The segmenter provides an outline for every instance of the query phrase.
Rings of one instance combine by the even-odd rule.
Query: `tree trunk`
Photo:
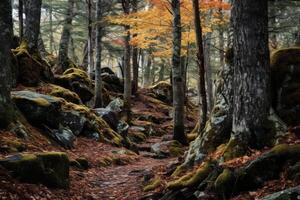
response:
[[[12,102],[10,98],[11,72],[11,49],[13,34],[13,28],[12,13],[11,0],[2,0],[0,3],[0,29],[2,30],[0,33],[0,46],[1,44],[0,53],[0,110],[0,127],[5,128],[12,122],[15,116],[14,112],[14,108]]]
[[[296,40],[295,44],[296,46],[300,46],[300,16],[298,19],[298,28],[296,36]]]
[[[162,60],[162,62],[160,66],[159,76],[158,81],[163,81],[164,80],[165,68],[165,64],[166,66],[165,61],[166,60]]]
[[[269,25],[273,30],[274,28],[274,30],[270,32],[270,45],[273,49],[277,49],[278,48],[278,44],[276,32],[275,29],[276,31],[277,24],[276,20],[277,16],[275,15],[279,14],[276,12],[278,11],[275,4],[275,1],[269,1],[270,12],[268,13],[270,13],[269,20]]]
[[[217,28],[219,28],[218,34],[219,40],[219,48],[220,64],[222,66],[224,66],[225,62],[224,43],[224,30],[223,26],[225,25],[221,25]],[[219,9],[218,12],[220,19],[223,23],[224,20],[224,17],[222,9]],[[221,4],[223,0],[219,0],[220,2]]]
[[[138,49],[137,47],[133,47],[132,54],[132,60],[133,76],[133,89],[132,93],[135,94],[137,92],[138,88],[138,81],[139,71],[138,54]],[[132,10],[135,14],[136,13],[138,8],[138,4],[137,0],[133,0],[132,3]],[[138,35],[134,34],[133,37],[135,37]]]
[[[29,48],[31,52],[37,51],[39,35],[40,33],[40,24],[41,12],[41,8],[42,0],[27,0],[25,6],[26,6],[25,11],[26,16],[25,21],[25,31],[24,38],[28,43]]]
[[[150,84],[151,69],[152,61],[152,56],[151,52],[149,52],[147,58],[147,65],[146,63],[145,68],[143,82],[143,87],[148,87]]]
[[[204,44],[205,48],[204,52],[205,60],[205,78],[207,89],[206,88],[207,96],[207,100],[208,108],[209,112],[211,112],[213,105],[213,100],[214,102],[213,95],[213,80],[212,73],[210,56],[211,46],[211,41],[210,36],[211,38],[212,33],[207,33],[205,37],[206,38]]]
[[[243,155],[248,147],[254,148],[263,147],[268,131],[266,127],[270,107],[269,96],[269,70],[270,72],[268,41],[268,1],[254,0],[234,0],[232,13],[234,33],[233,31],[234,63],[234,96],[233,119],[232,131],[231,138],[224,155],[227,158]]]
[[[125,29],[126,35],[124,38],[125,47],[124,58],[124,104],[124,110],[126,114],[128,124],[131,120],[131,96],[132,92],[131,79],[131,72],[130,57],[131,53],[130,40],[130,31],[129,33],[130,28],[129,26],[125,26]],[[130,0],[122,0],[123,10],[126,16],[127,15],[130,13]]]
[[[19,22],[19,34],[20,40],[22,40],[24,33],[24,29],[23,10],[24,6],[23,5],[23,0],[19,0],[18,14]]]
[[[74,4],[75,4],[74,0],[68,0],[68,7],[65,19],[65,23],[63,29],[60,41],[59,49],[58,62],[59,67],[61,67],[62,71],[64,71],[69,68],[69,60],[68,56],[70,37],[71,39],[71,33],[72,23],[74,12]]]
[[[87,40],[84,45],[83,51],[83,55],[82,64],[81,64],[87,72],[88,68],[88,42],[89,44],[88,40]]]
[[[44,42],[41,36],[41,33],[38,40],[38,50],[40,54],[42,57],[46,57],[48,54],[45,48]]]
[[[49,43],[50,53],[53,54],[53,50],[54,50],[53,46],[54,42],[53,29],[53,15],[52,17],[53,13],[52,0],[50,1],[49,16],[49,24],[50,34],[49,32],[50,36]]]
[[[181,69],[181,41],[182,37],[181,28],[180,2],[181,0],[171,0],[172,7],[173,19],[173,46],[172,59],[172,63],[173,95],[173,112],[174,117],[173,121],[174,125],[173,130],[173,139],[181,143],[186,144],[186,138],[184,124],[184,84]]]
[[[196,40],[197,50],[197,59],[199,78],[198,86],[199,88],[199,96],[201,100],[201,104],[200,121],[200,130],[201,132],[204,128],[205,124],[207,120],[207,99],[206,95],[205,78],[205,73],[204,54],[203,45],[202,34],[202,30],[200,16],[199,1],[197,0],[193,0],[194,21],[195,27]]]
[[[102,18],[102,13],[101,8],[102,0],[97,0],[96,13],[96,19],[98,23],[97,22],[96,31],[96,57],[95,76],[95,102],[94,106],[95,108],[104,106],[103,105],[102,90],[101,65],[101,58],[102,48],[102,34],[103,30],[101,22]]]
[[[92,79],[94,71],[94,67],[93,44],[93,38],[92,34],[93,30],[92,19],[92,0],[88,0],[88,73],[90,78]]]

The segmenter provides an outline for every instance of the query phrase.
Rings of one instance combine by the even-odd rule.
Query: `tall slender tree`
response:
[[[25,29],[24,38],[28,43],[28,44],[30,51],[37,51],[39,35],[40,33],[40,26],[41,12],[41,8],[42,0],[27,0],[25,3],[25,16],[26,14],[25,23]]]
[[[124,54],[124,109],[127,116],[127,121],[130,122],[130,121],[131,115],[130,117],[131,109],[131,96],[132,92],[131,77],[131,69],[130,60],[131,54],[130,37],[130,31],[129,33],[130,27],[126,25],[124,26],[125,28],[126,34],[124,38],[125,49]],[[130,0],[122,0],[122,5],[124,13],[127,15],[130,13]]]
[[[132,52],[132,61],[133,77],[133,94],[135,94],[137,92],[138,86],[139,68],[138,57],[138,49],[137,47],[133,47]],[[132,3],[132,10],[134,13],[137,12],[138,8],[138,2],[137,0],[133,0]],[[135,34],[131,37],[136,37],[137,35]]]
[[[197,52],[197,60],[199,77],[198,78],[198,84],[199,96],[201,100],[200,125],[200,131],[202,131],[206,123],[207,119],[207,100],[205,78],[205,72],[204,51],[203,46],[202,29],[200,15],[199,0],[193,0],[194,21],[195,29],[196,40]]]
[[[180,0],[172,0],[171,3],[173,18],[173,40],[172,63],[172,75],[173,97],[173,104],[174,120],[173,134],[173,138],[181,143],[186,144],[186,139],[184,123],[184,79],[181,70],[181,41],[182,37],[181,28],[181,23],[180,4]]]
[[[88,6],[88,50],[87,48],[88,56],[88,73],[90,77],[91,78],[92,78],[94,71],[94,63],[93,46],[93,21],[92,14],[93,10],[92,9],[92,5],[93,1],[92,0],[88,0],[87,3],[88,3],[87,8]]]
[[[102,88],[101,69],[101,64],[102,42],[102,38],[103,30],[101,21],[102,19],[102,9],[101,11],[102,5],[102,0],[97,0],[96,11],[96,18],[97,22],[96,29],[96,56],[95,75],[95,103],[94,107],[101,107],[103,106],[102,93]]]
[[[19,0],[18,14],[19,22],[19,35],[20,39],[22,39],[24,34],[24,27],[23,12],[24,9],[23,0]]]
[[[75,1],[73,0],[68,0],[68,4],[65,18],[65,22],[61,36],[59,47],[58,64],[60,68],[64,71],[69,67],[68,62],[68,57],[69,45],[71,37],[72,22],[74,13],[74,9]]]
[[[12,9],[10,0],[2,0],[0,3],[0,29],[2,30],[0,33],[0,91],[0,127],[5,128],[14,118],[14,108],[12,102],[10,98],[10,94],[11,66],[11,56],[10,58],[13,33]]]

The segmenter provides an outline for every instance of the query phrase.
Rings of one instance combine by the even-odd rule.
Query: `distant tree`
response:
[[[23,14],[24,10],[23,12],[24,9],[23,0],[19,0],[18,12],[19,24],[19,35],[20,39],[22,39],[24,34],[24,25]]]
[[[68,0],[68,7],[66,13],[63,29],[61,36],[59,47],[58,64],[60,68],[64,71],[69,67],[68,63],[69,57],[68,59],[69,44],[71,37],[72,22],[74,13],[74,7],[75,1],[73,0]]]
[[[25,23],[25,29],[24,38],[28,43],[28,45],[30,49],[30,51],[37,51],[39,35],[40,33],[40,28],[41,10],[42,0],[27,0],[25,3],[25,16],[26,14]]]
[[[96,56],[95,75],[95,102],[94,107],[102,107],[103,105],[102,92],[102,88],[101,69],[101,62],[102,44],[103,26],[101,21],[102,19],[102,8],[103,4],[102,0],[97,0],[96,7],[96,18],[97,22],[96,29]]]
[[[197,50],[197,60],[199,76],[198,84],[199,96],[201,100],[201,110],[199,118],[200,120],[200,131],[202,131],[206,123],[207,119],[207,98],[206,91],[205,76],[205,72],[204,51],[203,46],[202,29],[200,17],[200,13],[199,0],[193,0],[194,23],[195,27],[196,42]]]
[[[182,37],[181,30],[181,23],[180,4],[180,0],[171,0],[171,4],[173,16],[173,44],[172,59],[172,63],[173,95],[173,105],[174,119],[173,138],[183,144],[186,144],[186,139],[184,123],[184,79],[181,72],[181,41]]]
[[[92,16],[93,10],[92,6],[93,2],[92,0],[88,0],[87,3],[88,11],[88,50],[87,48],[88,56],[88,73],[91,79],[93,77],[94,69],[94,65],[93,42],[94,44],[93,37],[93,18]]]
[[[124,25],[126,34],[124,38],[125,49],[124,54],[124,100],[124,106],[125,112],[127,116],[127,121],[130,122],[130,118],[132,117],[130,115],[131,111],[131,97],[132,93],[131,76],[131,67],[130,63],[131,47],[129,41],[130,43],[130,34],[129,29],[130,31],[130,26],[126,25]],[[122,5],[125,16],[126,15],[130,14],[130,0],[122,0]]]
[[[139,68],[138,57],[138,48],[134,46],[132,50],[132,61],[133,77],[133,94],[135,94],[137,92],[138,86]],[[137,0],[133,0],[132,3],[132,12],[135,13],[138,11],[138,2]],[[137,36],[137,34],[133,34],[133,38]]]
[[[5,128],[14,118],[14,108],[11,101],[10,96],[11,82],[10,84],[11,78],[11,56],[10,58],[13,33],[12,11],[11,4],[11,0],[2,0],[0,3],[0,29],[2,30],[0,33],[0,127]]]

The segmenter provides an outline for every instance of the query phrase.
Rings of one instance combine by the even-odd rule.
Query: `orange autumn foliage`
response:
[[[121,15],[109,17],[109,21],[115,24],[122,25],[129,25],[131,34],[137,35],[131,39],[131,45],[136,46],[142,49],[151,49],[153,53],[156,57],[168,57],[171,55],[172,39],[172,16],[170,4],[168,0],[148,0],[148,3],[146,7],[138,12],[127,15]],[[218,14],[218,10],[230,10],[230,5],[219,0],[205,0],[201,2],[201,14],[204,34],[213,30],[213,26],[222,24],[223,23],[227,23],[228,19],[228,15],[225,14],[223,21]],[[186,54],[188,46],[189,46],[195,42],[195,37],[193,21],[193,12],[191,0],[181,0],[182,40],[182,54]],[[210,18],[206,16],[211,15]]]

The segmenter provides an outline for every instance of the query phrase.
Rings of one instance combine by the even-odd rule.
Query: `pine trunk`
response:
[[[94,71],[94,64],[93,47],[93,33],[92,16],[92,0],[88,0],[88,73],[90,78],[92,79]]]
[[[197,0],[193,0],[194,21],[196,38],[197,54],[197,59],[199,78],[198,85],[199,95],[201,102],[200,101],[201,108],[200,117],[199,115],[200,123],[200,130],[201,132],[204,128],[207,120],[207,98],[206,94],[205,77],[205,70],[204,53],[202,35],[202,30],[200,16],[199,1]]]
[[[75,4],[74,0],[68,0],[68,6],[66,15],[65,22],[62,33],[60,41],[59,50],[58,61],[58,65],[61,67],[62,71],[65,71],[69,66],[68,60],[69,44],[71,36],[72,20],[73,20],[74,10],[74,4]]]
[[[23,0],[19,0],[18,14],[19,22],[19,36],[21,40],[22,40],[24,33],[24,29],[23,10],[24,6],[23,5]]]
[[[125,49],[124,56],[124,102],[124,110],[126,114],[128,124],[131,120],[131,96],[132,92],[131,79],[131,69],[130,60],[131,54],[130,37],[130,31],[129,33],[130,28],[129,26],[125,26],[125,29],[126,35],[124,38]],[[130,13],[130,1],[128,0],[124,0],[122,1],[124,13],[127,15]]]
[[[138,81],[139,71],[138,54],[138,49],[137,47],[133,47],[132,52],[132,60],[133,76],[133,94],[135,94],[137,92],[138,88]],[[133,0],[132,3],[132,9],[134,13],[136,13],[138,9],[138,2],[137,0]],[[133,37],[135,37],[138,35],[134,34]]]
[[[181,0],[171,0],[172,7],[173,19],[173,41],[172,64],[172,76],[173,82],[172,80],[173,92],[173,112],[174,118],[173,122],[174,124],[173,131],[173,138],[181,143],[186,144],[186,138],[184,124],[184,82],[182,74],[181,65],[181,41],[182,37],[181,28],[180,2]]]
[[[96,28],[96,57],[95,76],[95,102],[94,106],[95,108],[104,106],[103,105],[102,92],[102,85],[101,70],[101,66],[102,42],[102,31],[103,33],[101,21],[102,19],[102,13],[101,8],[102,0],[97,0],[96,11],[96,18],[98,22]]]
[[[0,29],[2,30],[0,33],[0,46],[1,44],[0,53],[0,127],[5,128],[13,120],[14,116],[14,108],[11,101],[10,97],[11,65],[11,49],[13,33],[12,9],[10,0],[2,0],[0,3]]]
[[[233,23],[233,28],[234,68],[234,97],[233,120],[231,140],[228,145],[228,155],[224,156],[231,158],[243,154],[248,147],[262,147],[267,133],[266,125],[270,107],[269,96],[269,68],[268,29],[268,2],[259,0],[234,0],[232,13]]]
[[[41,8],[42,0],[27,0],[25,6],[26,6],[25,11],[26,16],[25,21],[25,29],[24,38],[28,43],[29,48],[31,52],[37,51],[39,35],[40,33],[40,24],[41,12]]]

